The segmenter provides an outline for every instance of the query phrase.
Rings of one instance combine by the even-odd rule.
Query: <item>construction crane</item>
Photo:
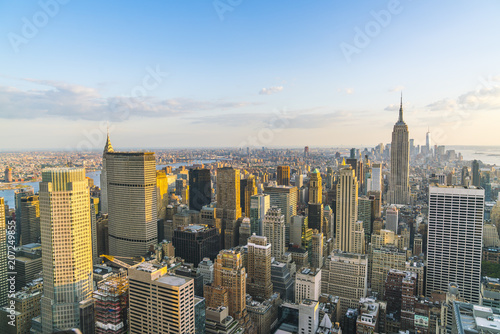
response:
[[[144,257],[124,257],[116,256],[106,255],[102,254],[104,255],[100,255],[100,257],[103,257],[114,263],[128,269],[133,265],[130,265],[118,259],[118,258],[125,259],[133,260],[133,261],[141,263],[145,261]]]

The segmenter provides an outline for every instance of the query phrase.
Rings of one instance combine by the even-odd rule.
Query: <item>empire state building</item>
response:
[[[399,117],[398,121],[395,125],[392,133],[391,154],[391,171],[387,201],[391,204],[410,204],[409,166],[409,133],[407,124],[403,120],[402,96],[399,112]]]

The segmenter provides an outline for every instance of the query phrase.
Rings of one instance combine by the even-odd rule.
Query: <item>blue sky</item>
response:
[[[424,142],[426,129],[430,127],[435,144],[498,145],[497,126],[500,120],[500,82],[499,3],[495,1],[330,1],[264,1],[258,0],[176,1],[71,1],[43,0],[39,2],[4,2],[0,3],[0,136],[0,150],[55,148],[102,148],[106,122],[109,122],[114,147],[299,146],[374,145],[389,142],[392,126],[396,120],[400,91],[403,90],[405,117],[416,143]]]

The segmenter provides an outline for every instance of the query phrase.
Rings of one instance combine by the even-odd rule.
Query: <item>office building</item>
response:
[[[307,217],[299,215],[298,215],[291,217],[290,232],[290,244],[296,245],[297,246],[301,246],[302,242],[302,233],[303,225],[308,223],[307,222]]]
[[[156,333],[195,333],[194,297],[194,283],[193,279],[175,275],[168,273],[168,266],[163,267],[146,262],[143,262],[128,269],[129,283],[129,322],[131,334]]]
[[[197,271],[203,276],[203,283],[206,284],[212,283],[214,279],[214,265],[211,259],[209,258],[203,258],[203,259],[198,265]]]
[[[481,183],[481,174],[480,170],[479,163],[477,160],[473,160],[472,165],[472,185],[476,187],[479,187]]]
[[[312,268],[317,268],[319,269],[323,267],[324,261],[323,252],[324,250],[323,233],[321,233],[316,230],[314,230],[312,236],[310,253],[311,259],[310,264]]]
[[[222,219],[222,233],[223,247],[227,249],[237,246],[239,241],[238,234],[239,231],[235,231],[235,221],[242,216],[240,201],[240,170],[229,167],[222,168],[217,168],[217,175],[216,191],[217,199],[217,217]]]
[[[363,228],[365,232],[366,239],[369,240],[369,238],[372,232],[372,204],[373,200],[372,200],[368,197],[364,196],[358,198],[358,215],[357,217],[358,221],[362,221],[363,223]]]
[[[461,334],[478,333],[482,333],[495,334],[500,333],[500,309],[496,308],[488,307],[466,302],[453,302],[452,311],[453,316],[451,324],[451,333]]]
[[[214,259],[217,255],[221,248],[221,239],[218,231],[215,227],[206,225],[190,225],[188,226],[179,226],[174,232],[172,243],[175,249],[175,255],[185,260],[185,262],[197,265],[205,258]]]
[[[298,333],[303,334],[312,334],[316,333],[320,323],[318,302],[317,300],[303,299],[299,305],[299,320]]]
[[[42,259],[41,244],[35,243],[21,246],[16,248],[15,267],[17,275],[15,283],[16,287],[16,291],[20,291],[31,282],[36,279],[39,279],[42,272]]]
[[[251,196],[250,218],[251,226],[251,233],[254,233],[258,235],[262,235],[262,222],[267,212],[270,208],[270,196],[265,194],[260,194],[258,195]]]
[[[263,223],[263,235],[266,236],[271,245],[271,256],[278,260],[282,259],[286,249],[285,236],[285,217],[282,213],[281,209],[273,206],[269,209],[264,218]]]
[[[151,246],[156,244],[158,240],[157,212],[156,167],[155,156],[153,152],[113,152],[106,153],[106,172],[108,207],[109,216],[108,220],[109,253],[114,256],[139,256],[145,254]]]
[[[354,235],[355,224],[357,220],[358,202],[358,183],[354,171],[354,170],[350,167],[340,169],[339,181],[337,185],[336,208],[336,244],[335,248],[345,252],[355,252],[355,233]]]
[[[291,221],[291,217],[297,214],[297,188],[292,186],[268,186],[264,188],[264,193],[270,195],[270,205],[275,206],[281,209],[281,211],[285,218],[286,228],[286,239],[287,245],[289,242],[289,228]]]
[[[281,303],[281,300],[277,294],[273,294],[270,298],[264,301],[260,302],[254,300],[250,297],[247,297],[247,310],[251,320],[255,327],[257,333],[273,333],[274,328],[278,325],[278,307]]]
[[[251,228],[251,222],[250,218],[246,217],[241,220],[241,224],[239,228],[239,245],[241,246],[246,245],[248,238],[252,235]]]
[[[243,330],[235,319],[229,315],[227,307],[220,306],[215,308],[211,307],[206,307],[206,313],[205,332],[208,334],[241,334],[245,331]]]
[[[273,285],[273,291],[279,293],[283,301],[294,302],[294,281],[286,264],[286,263],[274,261],[271,265],[271,281]]]
[[[410,204],[409,164],[409,133],[407,124],[403,121],[403,116],[402,97],[399,112],[399,118],[393,129],[391,147],[391,172],[389,182],[389,187],[387,195],[387,201],[391,204]]]
[[[21,234],[20,244],[24,245],[39,242],[40,236],[40,224],[39,201],[39,196],[27,196],[21,198],[20,204],[21,216],[20,220]]]
[[[49,168],[42,170],[42,181],[40,185],[40,219],[44,293],[41,299],[41,314],[42,328],[44,333],[75,328],[83,329],[94,322],[92,296],[93,281],[92,277],[93,269],[89,193],[88,182],[83,168]]]
[[[265,236],[258,236],[254,234],[248,240],[247,249],[248,247],[247,262],[247,293],[251,295],[254,299],[261,301],[267,300],[271,297],[273,290],[273,285],[271,281],[271,245]]]
[[[386,209],[386,225],[385,229],[393,231],[396,234],[398,234],[398,215],[399,211],[396,206],[392,206]]]
[[[277,169],[277,183],[278,185],[289,186],[290,184],[290,167],[288,166],[278,166]]]
[[[382,192],[382,186],[383,182],[382,177],[382,167],[380,163],[375,163],[372,165],[371,172],[371,185],[370,189],[367,189],[367,191],[373,191]]]
[[[101,196],[101,202],[100,200],[101,205],[100,209],[103,214],[107,214],[109,210],[108,205],[108,195],[107,164],[107,154],[115,152],[111,144],[108,130],[105,146],[103,151],[102,164],[102,168],[100,176]]]
[[[385,284],[388,272],[392,269],[401,270],[405,270],[407,253],[398,249],[397,247],[387,245],[377,249],[373,249],[372,252],[371,283],[372,293],[376,293],[380,297],[384,296],[384,292]]]
[[[95,334],[110,334],[114,333],[119,334],[123,334],[128,332],[128,312],[129,284],[128,277],[124,274],[114,274],[101,281],[98,282],[97,289],[92,293],[95,300]]]
[[[37,281],[33,282],[22,290],[17,292],[9,297],[10,304],[0,307],[0,333],[5,334],[26,334],[30,333],[33,318],[40,316],[41,309],[40,306],[40,302],[43,290],[43,286],[42,279],[38,279]]]
[[[29,186],[30,187],[22,188],[14,190],[15,211],[16,225],[16,246],[20,245],[21,243],[22,226],[21,225],[22,217],[21,202],[23,198],[31,196],[34,196],[34,191],[33,187]]]
[[[295,303],[299,304],[305,299],[309,299],[313,300],[318,301],[321,293],[321,269],[315,268],[311,268],[303,267],[297,271],[295,281]]]
[[[464,299],[473,303],[479,303],[480,299],[482,242],[483,232],[484,198],[484,190],[480,188],[456,186],[449,187],[430,185],[429,191],[428,235],[427,256],[426,296],[430,296],[433,291],[446,291],[449,283],[455,283],[459,285]]]
[[[367,255],[349,253],[334,251],[328,258],[322,270],[322,285],[321,292],[340,297],[341,314],[345,314],[348,308],[358,308],[360,298],[366,297],[368,280],[368,262]]]
[[[250,217],[251,203],[251,197],[257,194],[258,191],[255,177],[251,174],[248,178],[240,180],[240,204],[242,212],[245,217]]]

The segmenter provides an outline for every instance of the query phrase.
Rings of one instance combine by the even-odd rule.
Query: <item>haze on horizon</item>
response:
[[[87,1],[81,2],[43,1],[30,3],[0,3],[0,62],[4,65],[0,72],[0,151],[89,147],[100,150],[109,121],[113,145],[120,147],[252,147],[355,146],[390,142],[392,128],[397,119],[401,90],[403,94],[404,117],[416,145],[425,143],[425,134],[430,127],[434,145],[494,145],[498,143],[497,126],[500,121],[500,73],[498,69],[500,45],[495,43],[500,26],[497,16],[500,4],[494,1],[468,2],[395,1],[323,2],[292,3],[282,0],[273,2],[244,0],[228,2],[224,0],[187,2],[179,0],[132,3]]]

